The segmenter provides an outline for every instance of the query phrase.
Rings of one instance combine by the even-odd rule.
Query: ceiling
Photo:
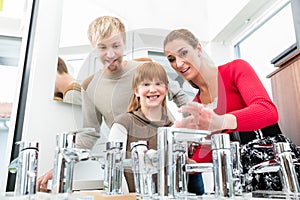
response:
[[[128,1],[120,0],[64,0],[63,15],[61,33],[61,40],[60,44],[61,48],[89,45],[87,38],[87,28],[90,22],[97,17],[103,15],[113,15],[121,18],[125,24],[128,31],[137,33],[142,42],[148,43],[160,41],[169,30],[180,28],[187,28],[194,32],[203,43],[214,42],[230,43],[252,26],[254,26],[265,16],[281,4],[289,0],[228,0],[224,1],[220,0],[190,0],[186,1],[178,0],[132,0]],[[26,4],[29,0],[4,0],[3,10],[0,13],[0,35],[19,36],[22,30],[22,17],[26,11]]]
[[[90,22],[97,17],[103,15],[112,15],[121,18],[129,32],[135,32],[142,42],[146,43],[156,43],[160,44],[162,39],[169,30],[180,28],[187,28],[193,32],[203,43],[214,42],[231,43],[240,35],[252,26],[256,24],[269,13],[288,0],[228,0],[224,1],[220,0],[190,0],[186,1],[178,0],[130,0],[130,5],[127,1],[119,0],[64,0],[64,6],[61,37],[61,47],[81,45],[89,45],[86,34],[87,29]],[[89,14],[84,14],[87,10]]]

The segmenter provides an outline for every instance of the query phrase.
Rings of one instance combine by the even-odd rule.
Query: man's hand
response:
[[[53,175],[53,169],[51,169],[42,176],[38,178],[37,183],[37,191],[41,191],[41,189],[45,191],[48,191],[47,186],[48,180],[52,179]]]

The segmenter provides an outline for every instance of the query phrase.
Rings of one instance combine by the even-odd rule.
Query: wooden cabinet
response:
[[[274,63],[277,69],[268,76],[271,80],[273,98],[274,102],[277,106],[279,114],[279,124],[281,128],[283,133],[287,136],[298,146],[300,146],[300,49],[298,49],[277,63]]]

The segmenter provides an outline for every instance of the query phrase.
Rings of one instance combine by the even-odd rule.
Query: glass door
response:
[[[32,11],[37,2],[34,0],[3,0],[1,9],[0,10],[0,21],[1,25],[0,30],[0,158],[0,192],[4,192],[6,189],[6,181],[8,176],[9,176],[7,163],[9,163],[13,157],[11,153],[16,154],[17,150],[14,143],[22,138],[20,129],[24,113],[24,107],[26,100],[24,97],[26,97],[26,86],[28,82],[28,72],[29,68],[26,66],[29,47],[30,30],[33,25]]]

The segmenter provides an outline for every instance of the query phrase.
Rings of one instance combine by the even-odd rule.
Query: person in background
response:
[[[123,60],[126,38],[125,27],[121,20],[112,16],[101,16],[92,21],[88,29],[88,38],[94,50],[98,52],[99,59],[103,66],[103,68],[87,78],[82,83],[82,105],[83,127],[90,128],[95,128],[96,132],[87,134],[80,134],[76,139],[76,147],[78,148],[91,149],[100,137],[100,128],[104,119],[106,125],[110,128],[116,116],[125,113],[129,104],[132,92],[130,83],[134,75],[137,66],[144,62],[144,59],[140,60]],[[169,99],[174,101],[178,107],[186,104],[188,100],[188,96],[183,92],[179,86],[170,81],[169,86]],[[40,188],[46,189],[48,180],[52,178],[53,172],[51,169],[42,176],[38,178],[37,185],[37,189],[40,190]]]
[[[124,159],[131,159],[130,145],[132,142],[147,141],[149,149],[157,150],[157,131],[158,127],[169,127],[173,125],[173,123],[169,118],[167,114],[166,98],[168,91],[168,78],[166,72],[161,64],[154,62],[145,62],[136,69],[132,82],[132,87],[133,93],[127,112],[116,117],[112,126],[108,137],[109,141],[114,141],[123,142],[124,146],[123,151]],[[132,171],[128,172],[125,172],[125,175],[129,192],[135,192],[134,180]],[[199,193],[204,194],[204,187],[201,187]]]
[[[12,103],[6,102],[0,102],[0,118],[10,118],[12,109]]]
[[[172,30],[165,38],[164,43],[164,51],[167,58],[173,69],[199,91],[192,102],[180,108],[180,112],[190,114],[189,116],[173,123],[175,127],[183,127],[204,130],[208,130],[213,133],[226,133],[230,134],[232,140],[239,141],[242,145],[242,162],[245,174],[253,166],[268,159],[274,159],[274,153],[269,150],[253,149],[257,145],[249,144],[254,142],[258,144],[262,144],[269,141],[273,142],[282,141],[290,142],[295,154],[299,154],[290,140],[282,135],[278,123],[278,115],[277,108],[271,100],[257,75],[251,65],[243,59],[237,59],[217,67],[212,60],[204,50],[199,41],[189,30],[183,29]],[[251,189],[254,190],[262,189],[267,190],[280,190],[282,189],[278,173],[265,173],[260,176],[255,176],[252,182]],[[211,151],[201,145],[196,150],[192,158],[198,162],[211,162],[212,158]],[[261,150],[262,156],[254,153]]]
[[[54,95],[54,100],[62,101],[68,103],[76,104],[81,105],[81,85],[69,74],[68,69],[63,59],[59,57],[58,56],[57,70]]]

